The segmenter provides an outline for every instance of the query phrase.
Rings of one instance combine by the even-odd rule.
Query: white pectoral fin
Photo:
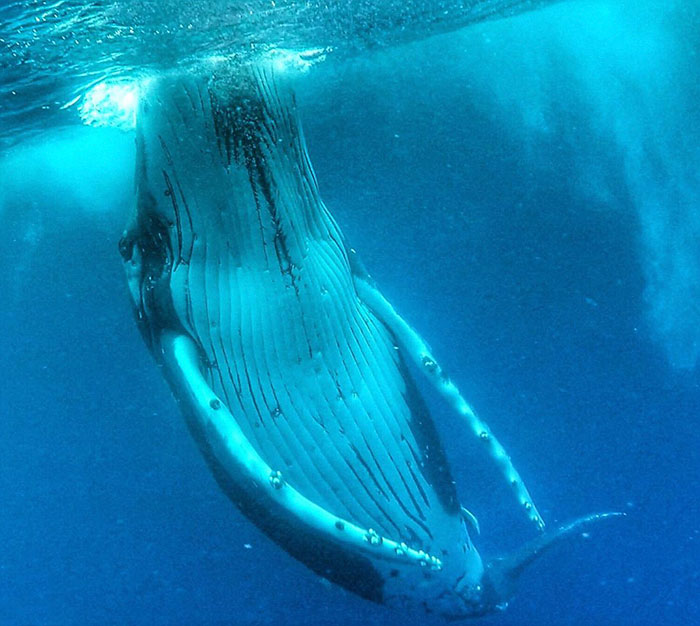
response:
[[[480,420],[454,384],[448,378],[432,354],[428,345],[420,336],[395,310],[391,304],[382,294],[369,278],[355,274],[355,284],[358,295],[365,304],[395,336],[403,352],[427,377],[438,391],[465,421],[484,444],[488,451],[515,492],[520,503],[526,511],[530,520],[534,522],[540,530],[544,528],[544,523],[524,483],[505,450],[493,434],[487,424]]]
[[[282,473],[268,465],[249,441],[226,404],[215,394],[202,374],[199,355],[195,343],[188,335],[164,332],[160,339],[165,364],[182,400],[198,422],[218,460],[235,479],[243,483],[252,481],[264,495],[281,506],[292,517],[326,539],[360,550],[376,558],[406,562],[429,567],[434,570],[442,569],[441,559],[381,536],[372,529],[361,528],[349,521],[336,516],[304,496],[286,482]]]

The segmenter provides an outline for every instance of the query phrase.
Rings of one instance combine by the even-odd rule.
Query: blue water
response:
[[[323,197],[387,296],[425,337],[463,392],[506,445],[550,527],[590,511],[620,510],[628,514],[550,552],[526,573],[508,612],[482,620],[486,625],[700,624],[700,390],[698,374],[700,342],[700,14],[692,2],[667,2],[662,9],[642,0],[634,3],[575,3],[398,48],[316,66],[298,89],[301,114]],[[116,245],[132,203],[133,136],[126,131],[76,126],[49,128],[0,154],[0,606],[0,624],[407,624],[406,617],[326,584],[262,536],[219,491],[192,443],[169,391],[136,330]],[[486,556],[504,554],[534,535],[493,466],[456,418],[437,398],[429,398],[463,500],[479,518],[482,533],[475,543]]]

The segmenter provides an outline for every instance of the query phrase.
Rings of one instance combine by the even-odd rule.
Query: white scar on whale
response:
[[[137,209],[120,243],[138,324],[145,340],[160,366],[217,481],[242,512],[282,547],[324,577],[374,601],[454,618],[482,615],[506,606],[521,570],[547,548],[588,523],[609,515],[592,515],[537,538],[510,557],[484,564],[469,535],[479,529],[475,517],[461,504],[438,436],[409,368],[420,370],[479,438],[511,486],[519,506],[540,531],[545,525],[511,460],[488,427],[475,414],[417,332],[395,311],[359,262],[321,198],[297,116],[293,91],[270,64],[230,61],[202,75],[171,74],[152,81],[141,95],[137,116]]]

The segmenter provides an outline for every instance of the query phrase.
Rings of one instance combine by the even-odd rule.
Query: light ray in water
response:
[[[575,153],[576,171],[568,183],[595,208],[613,212],[628,210],[638,223],[640,259],[647,285],[640,307],[646,307],[647,332],[674,369],[693,370],[700,360],[700,247],[696,244],[700,238],[700,128],[695,120],[698,100],[697,61],[694,51],[697,34],[697,8],[682,2],[642,2],[565,4],[533,17],[525,16],[516,23],[502,22],[491,25],[481,42],[470,34],[463,35],[461,57],[469,60],[464,79],[486,93],[487,114],[533,147],[549,137],[558,137],[562,145]],[[619,171],[623,181],[613,178]]]

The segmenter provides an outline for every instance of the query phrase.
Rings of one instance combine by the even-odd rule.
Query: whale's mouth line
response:
[[[320,197],[297,116],[293,92],[273,64],[236,64],[222,67],[211,76],[170,75],[153,82],[143,96],[137,114],[137,210],[120,244],[138,323],[220,485],[248,517],[288,551],[322,575],[370,599],[392,605],[414,605],[448,616],[476,615],[499,605],[484,600],[484,568],[468,532],[478,529],[478,520],[460,505],[440,440],[407,365],[421,372],[476,435],[503,474],[527,517],[541,530],[544,524],[522,479],[493,433],[476,415],[419,334],[394,309],[364,269]]]

